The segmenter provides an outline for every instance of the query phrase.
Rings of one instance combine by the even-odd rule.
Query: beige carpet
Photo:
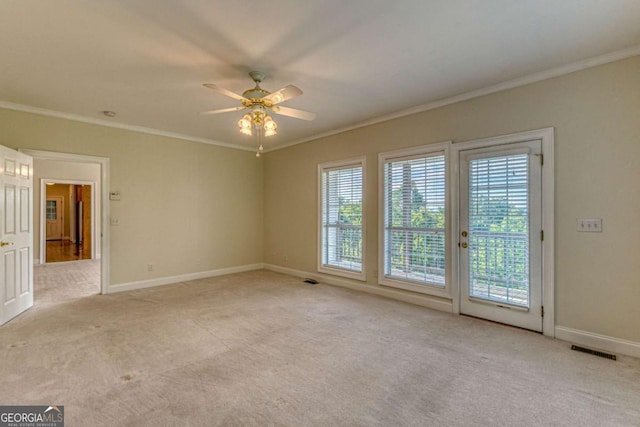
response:
[[[98,294],[100,293],[100,260],[80,260],[82,261],[57,262],[34,266],[34,274],[35,302],[39,305],[64,302],[63,301],[76,299]]]
[[[640,360],[622,357],[616,362],[571,351],[568,343],[551,340],[533,333],[324,285],[309,286],[296,278],[264,271],[258,271],[106,296],[97,295],[40,304],[0,329],[0,404],[64,404],[68,426],[451,426],[479,426],[582,425],[589,426],[640,425]]]

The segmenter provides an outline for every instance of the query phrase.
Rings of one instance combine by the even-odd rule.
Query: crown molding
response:
[[[264,150],[265,153],[320,139],[388,121],[431,110],[502,91],[519,87],[583,70],[640,55],[640,44],[630,47],[547,70],[507,81],[413,107],[337,129],[321,133],[286,143]],[[256,151],[251,147],[245,147],[234,144],[182,134],[134,125],[125,124],[68,113],[51,110],[3,101],[0,101],[0,108],[65,119],[85,123],[178,139],[245,151]]]
[[[62,112],[36,107],[13,103],[4,101],[0,101],[0,108],[17,111],[31,113],[39,115],[64,119],[84,123],[114,128],[159,136],[173,138],[193,142],[201,143],[245,151],[254,151],[253,148],[239,146],[234,144],[203,138],[145,127],[141,126],[118,123],[106,120],[93,118],[71,113]]]
[[[384,122],[435,109],[445,106],[518,87],[565,75],[590,68],[640,55],[640,44],[631,47],[619,50],[602,55],[586,59],[562,66],[531,74],[507,81],[431,102],[368,120],[355,124],[283,144],[264,151],[266,152],[275,151],[296,145]]]

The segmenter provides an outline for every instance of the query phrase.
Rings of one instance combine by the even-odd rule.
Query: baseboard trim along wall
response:
[[[425,295],[412,294],[385,287],[355,282],[327,275],[307,272],[271,264],[264,264],[264,269],[276,272],[304,278],[310,278],[322,283],[343,287],[390,298],[441,311],[449,312],[453,312],[453,307],[452,302],[437,300]]]
[[[107,289],[109,294],[114,293],[142,289],[157,286],[173,284],[194,280],[231,274],[244,272],[263,269],[264,265],[260,262],[255,264],[243,265],[219,269],[179,275],[151,279],[110,285]]]
[[[635,357],[640,359],[640,343],[617,338],[574,329],[562,326],[555,326],[555,338],[595,349],[604,350],[616,354],[622,354]]]

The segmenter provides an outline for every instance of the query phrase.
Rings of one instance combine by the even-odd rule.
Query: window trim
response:
[[[452,299],[451,266],[451,253],[448,249],[451,241],[451,217],[450,198],[451,166],[450,151],[451,141],[430,144],[404,149],[378,153],[378,284],[434,296]],[[445,283],[443,287],[385,276],[385,250],[386,246],[385,235],[385,175],[384,170],[386,162],[405,160],[436,154],[441,152],[444,156],[445,170],[445,245]]]
[[[367,186],[366,169],[366,156],[361,156],[344,160],[327,162],[318,164],[317,175],[317,271],[323,273],[361,281],[366,281],[366,252],[367,248],[366,243],[366,190]],[[363,206],[362,211],[362,256],[361,260],[362,268],[361,272],[357,272],[332,266],[327,266],[322,264],[323,244],[323,224],[322,218],[323,198],[322,177],[324,172],[328,170],[345,169],[352,167],[362,167],[362,202]]]

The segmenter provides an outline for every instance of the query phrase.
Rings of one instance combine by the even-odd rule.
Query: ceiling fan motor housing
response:
[[[260,99],[270,94],[270,92],[261,88],[259,85],[265,78],[266,74],[260,71],[251,71],[249,74],[252,79],[256,84],[254,88],[244,91],[242,95],[246,98],[251,100],[252,99]]]

